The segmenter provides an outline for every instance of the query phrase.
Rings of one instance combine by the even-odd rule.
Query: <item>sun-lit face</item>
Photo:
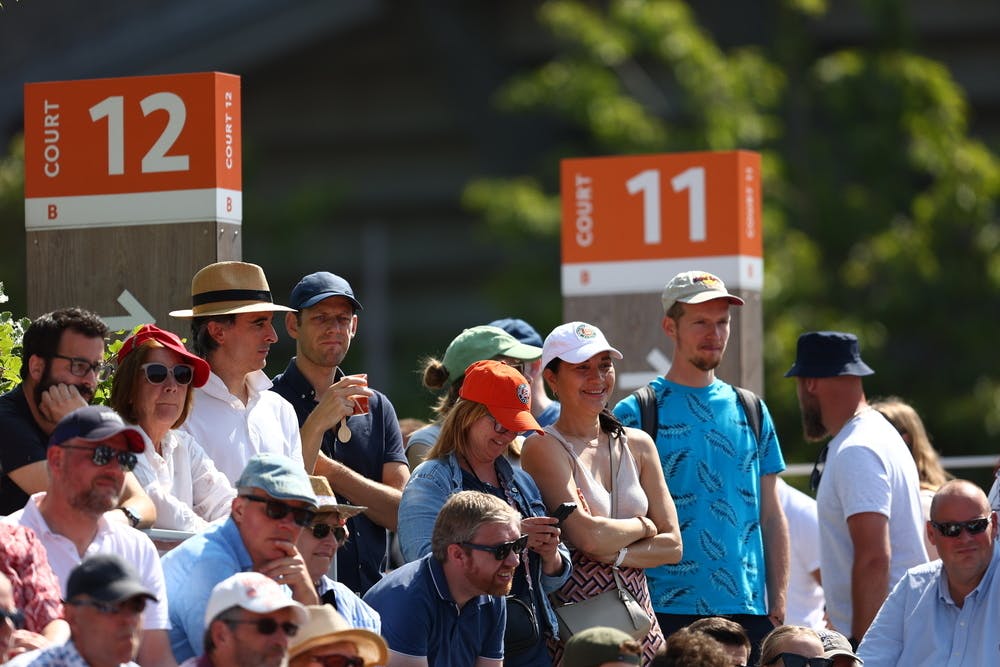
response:
[[[135,395],[133,399],[133,406],[138,423],[149,433],[160,429],[150,428],[156,426],[169,429],[178,419],[184,407],[190,385],[181,385],[177,383],[172,374],[168,373],[166,378],[161,384],[153,384],[147,380],[144,371],[140,368],[138,372],[140,376],[135,384]],[[150,348],[146,354],[144,363],[160,363],[171,369],[178,364],[187,363],[176,352],[163,348]]]
[[[821,406],[818,398],[806,388],[806,381],[802,378],[796,378],[797,394],[800,407],[804,438],[808,441],[813,442],[821,440],[827,436],[828,432],[823,423]]]
[[[288,623],[296,624],[294,613],[286,607],[267,614],[260,614],[240,609],[229,623],[217,621],[212,625],[219,631],[217,651],[226,657],[224,663],[243,667],[279,667],[284,663],[288,650],[289,638],[282,627]],[[264,634],[259,631],[256,622],[268,618],[273,619],[277,624],[275,631],[269,634]]]
[[[75,438],[68,440],[51,453],[49,461],[56,473],[56,492],[64,497],[72,508],[87,514],[97,517],[117,506],[124,486],[124,471],[117,459],[118,454],[130,452],[124,434],[118,434],[106,440],[94,443]],[[106,465],[98,466],[93,462],[94,452],[100,446],[109,447],[114,454]]]
[[[955,537],[945,537],[931,524],[927,525],[928,539],[937,549],[949,580],[964,585],[977,585],[990,564],[997,533],[997,519],[985,498],[959,488],[936,499],[931,520],[940,523],[963,522],[986,517],[991,521],[984,532],[972,534],[965,528]]]
[[[480,594],[485,594],[501,596],[509,593],[511,588],[515,571],[520,561],[519,555],[511,551],[504,560],[498,561],[492,553],[476,549],[466,549],[468,556],[464,565],[465,576],[469,587]],[[482,545],[495,545],[516,540],[520,535],[519,523],[489,523],[480,527],[470,542]]]
[[[210,322],[209,324],[217,333],[216,339],[220,346],[210,354],[213,358],[220,356],[226,358],[226,365],[248,373],[265,367],[270,346],[278,340],[277,335],[272,323],[273,312],[236,313],[234,322]]]
[[[255,501],[245,497],[239,496],[233,501],[232,518],[238,527],[243,542],[254,564],[258,564],[288,556],[288,545],[294,546],[303,528],[295,523],[291,511],[279,519],[273,519],[268,516],[266,503]],[[294,508],[310,508],[306,502],[295,500],[281,500],[280,502]],[[270,498],[263,490],[253,489],[246,494],[264,498]]]
[[[321,515],[317,515],[311,526],[303,529],[298,537],[296,545],[304,560],[307,568],[314,583],[318,582],[324,574],[328,572],[339,546],[334,529],[343,527],[346,532],[345,524],[338,513],[328,513]],[[324,538],[315,538],[313,526],[326,526],[331,529]]]
[[[685,363],[702,371],[714,370],[721,362],[730,336],[730,302],[725,299],[715,299],[698,304],[683,304],[683,314],[676,322],[665,316],[663,323],[664,331],[673,339],[675,347],[673,364]]]
[[[92,370],[82,377],[71,373],[71,359],[81,359],[97,365],[103,361],[105,346],[102,337],[88,337],[69,328],[62,332],[57,351],[59,356],[43,361],[44,366],[40,366],[37,375],[33,373],[31,378],[36,382],[35,391],[35,400],[40,403],[42,392],[53,386],[60,384],[73,385],[87,402],[91,402],[99,379]]]
[[[502,425],[498,426],[504,432],[497,432],[497,422],[488,412],[471,424],[468,433],[468,449],[465,454],[466,459],[471,463],[491,463],[506,452],[510,443],[516,437],[518,433],[505,429]]]
[[[582,362],[574,364],[563,361],[558,365],[557,373],[546,369],[544,376],[549,386],[558,397],[559,401],[571,412],[583,411],[595,414],[600,413],[606,406],[614,390],[616,379],[616,374],[611,351],[602,351]]]
[[[353,304],[346,298],[335,295],[297,313],[289,313],[286,317],[286,326],[291,337],[296,340],[297,356],[318,367],[333,369],[340,365],[347,353],[357,329],[357,317],[354,313]]]

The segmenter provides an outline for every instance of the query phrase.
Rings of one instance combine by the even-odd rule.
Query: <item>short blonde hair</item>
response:
[[[520,521],[521,515],[517,510],[495,496],[475,491],[461,491],[450,496],[438,514],[432,533],[431,544],[434,558],[443,564],[447,558],[447,550],[450,545],[470,541],[484,524],[499,523],[507,524]]]

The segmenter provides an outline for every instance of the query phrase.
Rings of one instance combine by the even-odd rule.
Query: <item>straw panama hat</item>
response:
[[[314,648],[341,641],[353,642],[366,667],[386,664],[388,653],[386,642],[380,635],[366,629],[352,627],[341,614],[330,605],[306,606],[309,618],[289,644],[288,659],[293,659]]]
[[[291,308],[274,304],[267,280],[261,267],[250,263],[228,261],[211,264],[198,271],[192,279],[192,308],[172,311],[168,314],[174,317],[187,318],[244,313],[276,311],[295,311]]]

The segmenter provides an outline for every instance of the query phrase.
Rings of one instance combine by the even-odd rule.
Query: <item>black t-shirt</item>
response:
[[[35,421],[23,391],[23,384],[0,396],[0,467],[0,515],[8,515],[23,508],[30,497],[10,478],[7,473],[38,461],[45,461],[48,437]]]

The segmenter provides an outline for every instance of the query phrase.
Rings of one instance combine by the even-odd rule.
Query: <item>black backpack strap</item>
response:
[[[753,392],[745,388],[733,385],[734,389],[746,415],[747,421],[759,444],[761,442],[762,434],[763,410],[761,399]]]
[[[651,384],[647,384],[632,392],[632,395],[636,397],[641,423],[641,427],[655,442],[657,437],[658,427],[658,421],[656,399],[655,392]]]

